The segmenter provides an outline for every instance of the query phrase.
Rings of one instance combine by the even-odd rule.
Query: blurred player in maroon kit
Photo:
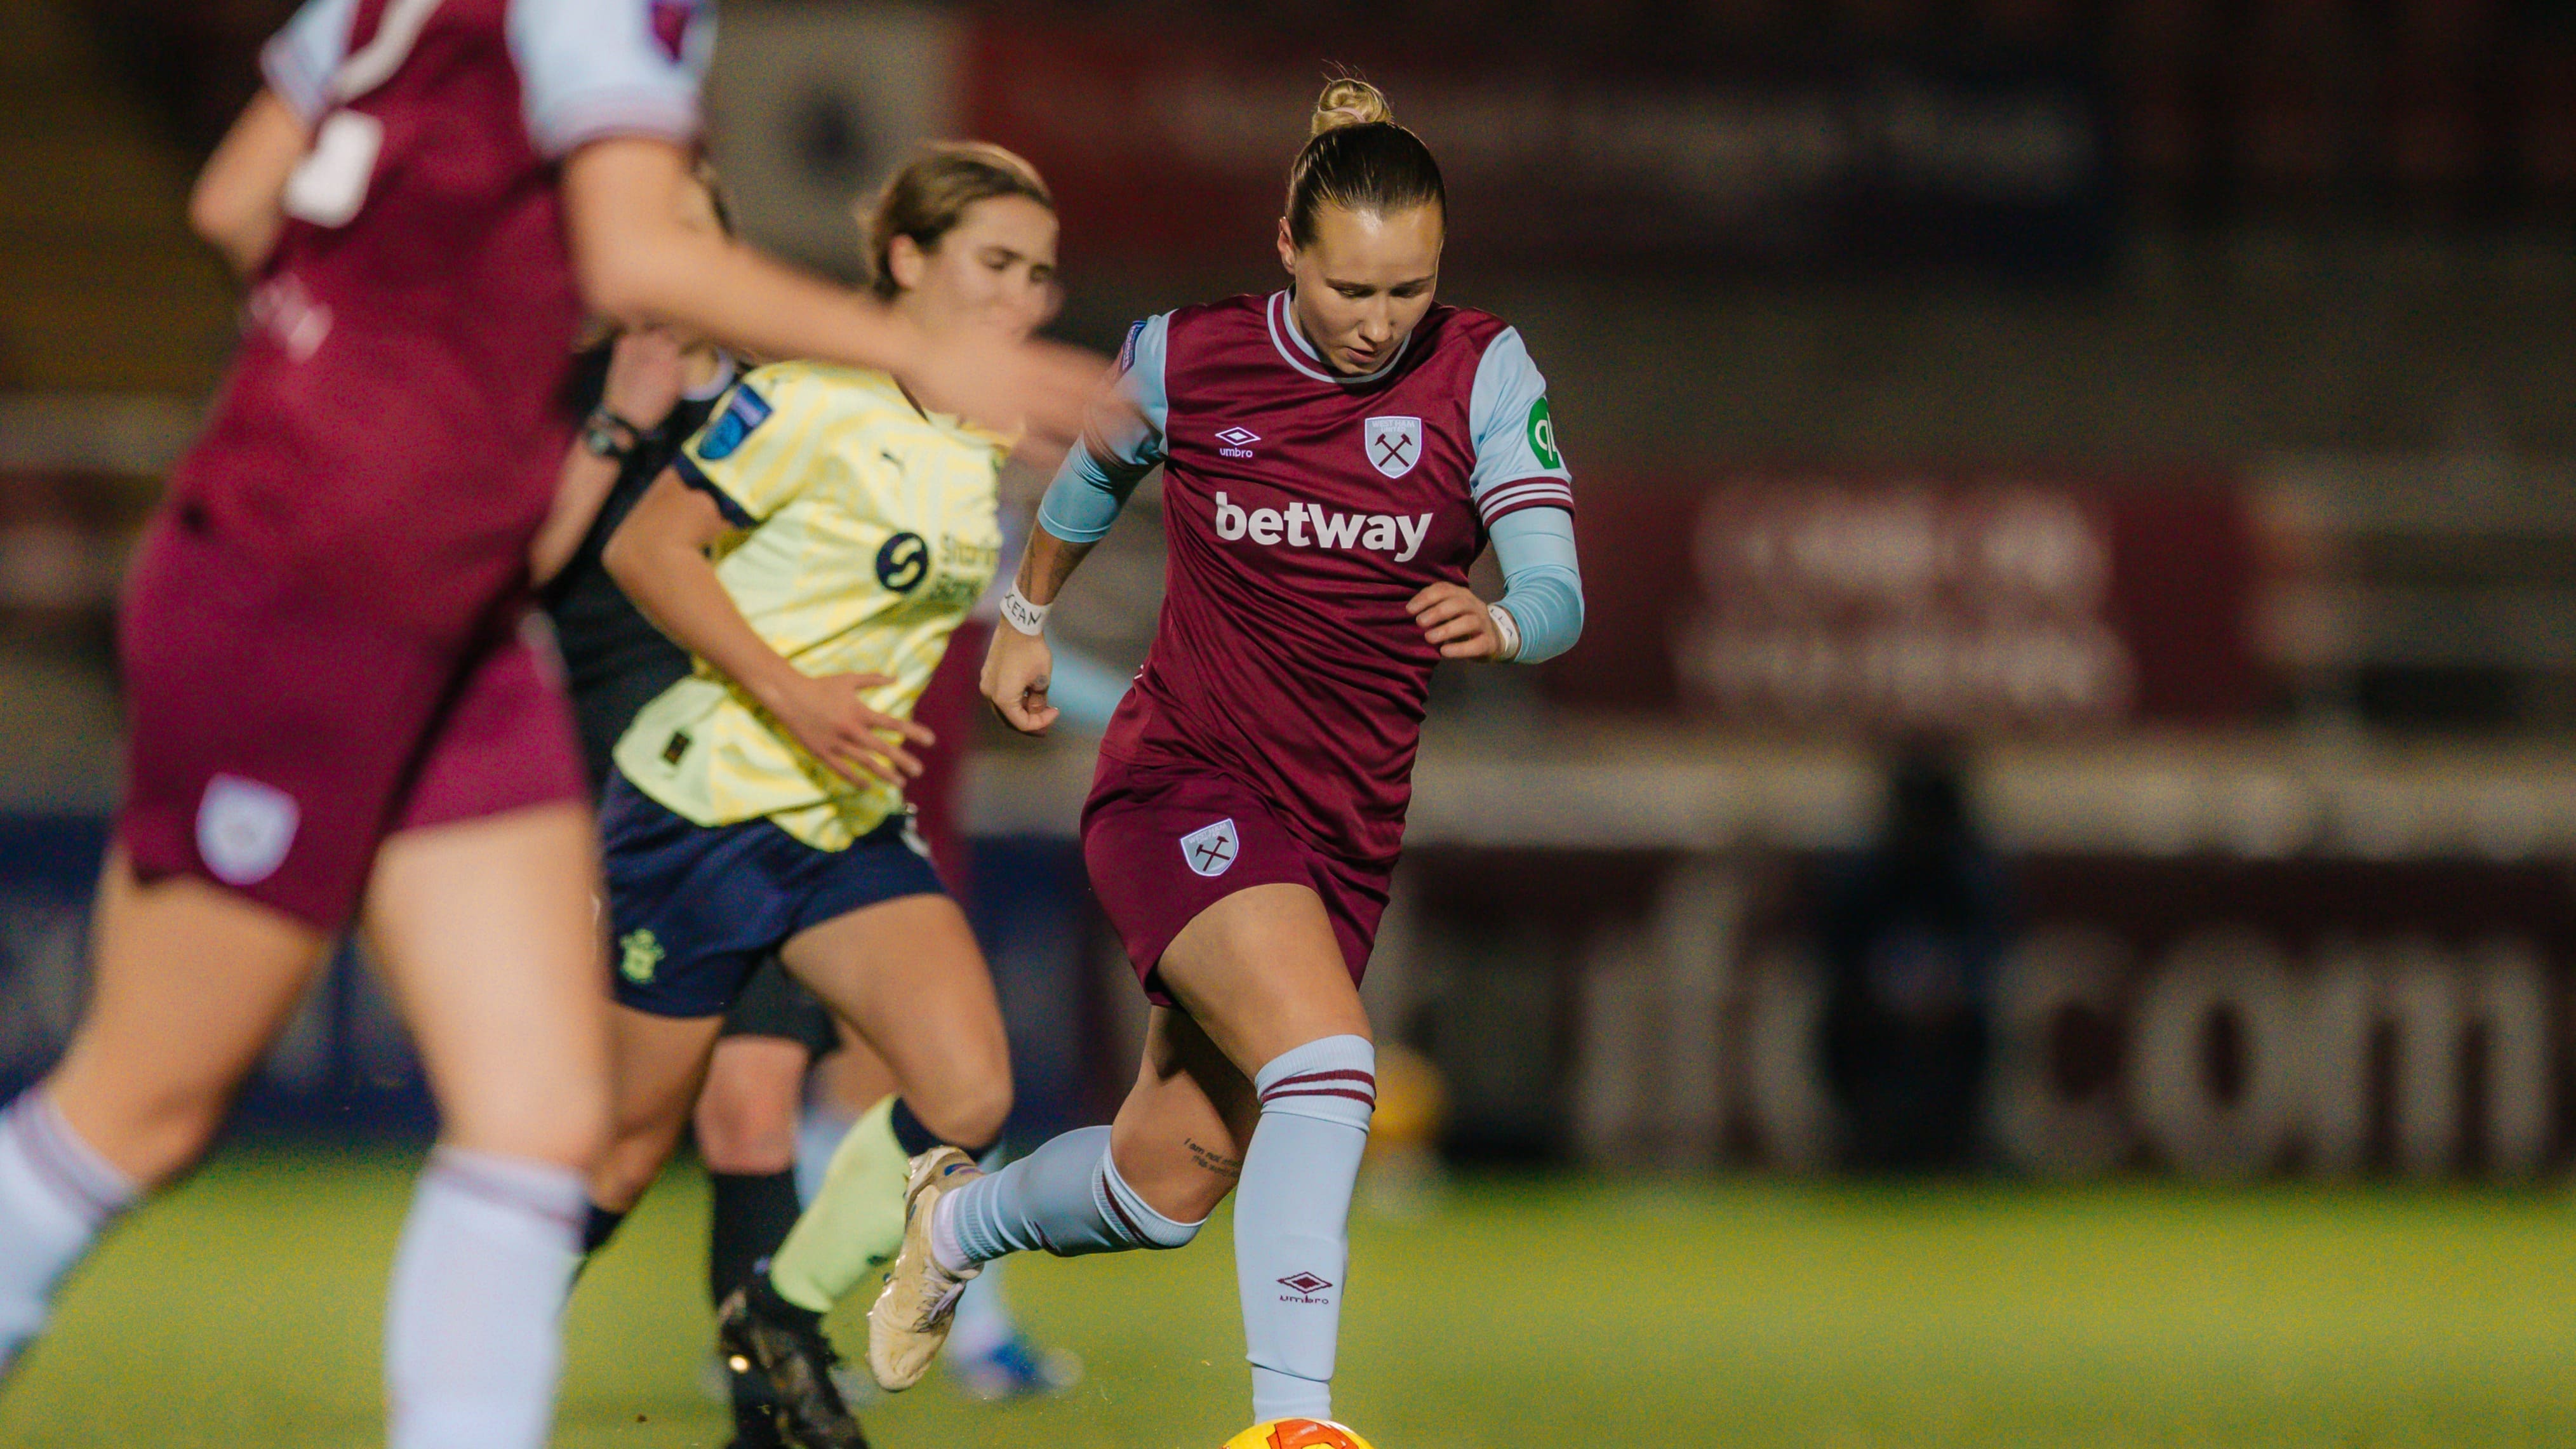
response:
[[[1079,356],[973,337],[935,348],[882,306],[778,265],[694,222],[687,199],[710,23],[694,0],[311,0],[263,54],[267,82],[199,178],[190,220],[252,283],[244,342],[203,437],[180,464],[136,561],[123,621],[130,785],[100,889],[91,1003],[60,1066],[0,1117],[0,1365],[41,1330],[55,1286],[115,1214],[195,1161],[325,960],[330,939],[360,914],[424,1059],[443,1125],[397,1253],[387,1317],[388,1436],[396,1449],[523,1449],[545,1440],[559,1358],[557,1321],[607,1113],[605,979],[594,905],[597,854],[560,685],[522,634],[530,543],[548,512],[572,419],[552,406],[586,308],[635,325],[666,321],[752,351],[904,367],[948,408],[1070,437],[1093,372]]]
[[[1159,633],[1107,733],[1082,827],[1089,877],[1153,1003],[1143,1067],[1113,1126],[1066,1134],[989,1177],[948,1149],[915,1160],[906,1246],[871,1316],[870,1367],[888,1389],[915,1382],[944,1333],[956,1297],[987,1261],[1036,1248],[1062,1255],[1186,1244],[1219,1200],[1236,1191],[1235,1235],[1256,1421],[1329,1420],[1350,1197],[1375,1097],[1375,1055],[1357,986],[1385,905],[1432,668],[1441,660],[1541,660],[1572,645],[1582,621],[1570,488],[1541,379],[1516,331],[1488,314],[1432,304],[1447,213],[1437,162],[1369,85],[1328,86],[1291,174],[1277,245],[1292,287],[1148,318],[1129,334],[1117,393],[1051,487],[985,664],[983,691],[1010,724],[1037,733],[1055,720],[1043,616],[1142,475],[1163,464],[1169,561]],[[1469,566],[1490,540],[1508,587],[1491,605],[1465,587]]]

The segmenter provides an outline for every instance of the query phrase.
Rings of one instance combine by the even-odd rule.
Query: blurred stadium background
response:
[[[922,135],[981,134],[1036,159],[1064,198],[1068,337],[1107,348],[1135,315],[1272,282],[1278,179],[1327,64],[1360,66],[1442,156],[1457,208],[1444,295],[1505,313],[1530,336],[1579,478],[1591,621],[1576,653],[1535,671],[1460,671],[1440,681],[1397,903],[1367,986],[1382,1033],[1418,1050],[1423,1152],[1383,1169],[1357,1247],[1370,1275],[1344,1356],[1351,1417],[1383,1444],[2562,1443],[2576,1424],[2576,1262],[2565,1205],[2576,809],[2576,5],[2566,0],[1230,0],[1028,0],[975,7],[725,0],[712,108],[716,149],[748,232],[821,268],[850,269],[848,205]],[[286,0],[3,0],[0,43],[0,1089],[42,1070],[77,1008],[82,914],[116,785],[111,615],[122,555],[227,355],[233,292],[180,221],[186,179],[243,98]],[[101,1257],[0,1416],[11,1443],[362,1443],[371,1420],[374,1289],[424,1100],[398,1029],[355,962],[328,982],[251,1094],[256,1151],[232,1157]],[[1103,1114],[1127,1076],[1140,1009],[1087,900],[1071,838],[1090,742],[987,739],[968,778],[983,925],[1013,1023],[1027,1139]],[[1034,1322],[1094,1366],[1074,1401],[980,1414],[937,1399],[878,1411],[887,1443],[1201,1444],[1230,1433],[1240,1371],[1224,1275],[1206,1250],[1178,1261],[1020,1274]],[[691,1381],[702,1334],[686,1174],[577,1303],[565,1444],[717,1443]],[[1059,619],[1084,647],[1132,663],[1152,631],[1160,526],[1149,508],[1106,546]],[[118,1401],[148,1371],[171,1392]]]

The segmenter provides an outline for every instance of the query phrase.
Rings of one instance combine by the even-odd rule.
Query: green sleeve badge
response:
[[[1549,469],[1561,468],[1563,464],[1557,448],[1548,398],[1543,394],[1533,402],[1527,417],[1527,435],[1531,451],[1541,465]]]

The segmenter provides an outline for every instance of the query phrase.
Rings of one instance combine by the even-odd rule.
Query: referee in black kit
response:
[[[626,332],[579,358],[566,399],[587,418],[564,464],[553,511],[531,548],[531,571],[559,645],[594,797],[608,782],[615,744],[641,708],[691,672],[693,659],[642,616],[600,561],[607,540],[689,439],[703,427],[737,374],[736,361],[713,345],[657,328]],[[762,965],[729,1015],[699,1103],[694,1131],[714,1192],[708,1282],[711,1303],[720,1303],[781,1245],[801,1211],[793,1171],[797,1109],[810,1063],[838,1046],[838,1032],[826,1008],[773,959]],[[738,1449],[765,1449],[782,1443],[769,1411],[769,1387],[757,1372],[733,1373],[728,1366]],[[587,1255],[605,1244],[625,1215],[593,1208],[583,1244]],[[731,231],[712,184],[703,187],[705,225]]]

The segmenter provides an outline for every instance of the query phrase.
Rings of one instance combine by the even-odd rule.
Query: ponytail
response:
[[[1314,241],[1317,210],[1326,205],[1383,215],[1427,204],[1445,207],[1445,190],[1438,164],[1418,135],[1394,122],[1392,108],[1377,87],[1355,77],[1331,81],[1318,98],[1310,123],[1310,137],[1290,167],[1285,214],[1293,244],[1301,249]]]

